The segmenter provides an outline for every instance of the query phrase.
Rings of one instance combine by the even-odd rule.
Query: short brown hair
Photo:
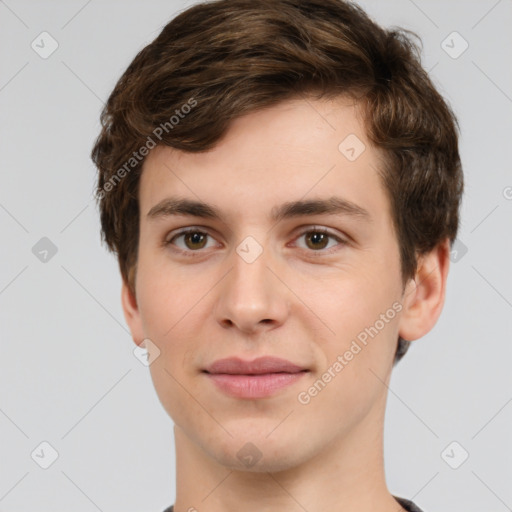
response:
[[[393,221],[399,242],[403,282],[415,274],[418,256],[431,250],[447,237],[453,242],[456,237],[463,179],[458,149],[458,127],[455,115],[436,89],[420,63],[420,49],[412,40],[414,33],[398,28],[387,30],[380,27],[356,4],[340,0],[219,0],[195,5],[181,13],[167,24],[155,40],[139,52],[117,83],[101,114],[102,129],[92,151],[92,158],[99,170],[97,189],[103,238],[109,249],[117,253],[122,277],[134,294],[139,232],[138,186],[146,149],[158,143],[193,153],[211,149],[226,132],[232,120],[244,114],[306,94],[333,98],[344,95],[356,98],[364,107],[367,137],[386,154],[385,167],[379,171],[391,204]],[[405,354],[409,343],[399,337],[395,363]]]

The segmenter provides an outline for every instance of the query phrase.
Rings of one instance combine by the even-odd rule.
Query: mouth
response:
[[[284,359],[272,357],[261,357],[251,361],[246,361],[239,358],[229,358],[218,360],[202,371],[216,386],[222,392],[232,397],[252,399],[270,397],[278,391],[295,383],[303,377],[309,370]]]

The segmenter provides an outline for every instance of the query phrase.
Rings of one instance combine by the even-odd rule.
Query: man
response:
[[[222,0],[194,6],[180,14],[135,58],[117,84],[102,113],[103,128],[91,155],[99,169],[98,195],[104,240],[117,255],[123,280],[122,305],[135,343],[148,349],[152,379],[161,402],[175,424],[177,491],[173,512],[245,510],[377,512],[419,511],[415,503],[392,495],[386,487],[383,460],[383,426],[389,375],[412,341],[424,336],[435,324],[443,308],[451,242],[455,239],[463,184],[455,117],[420,65],[417,49],[404,32],[380,29],[358,6],[337,0]]]

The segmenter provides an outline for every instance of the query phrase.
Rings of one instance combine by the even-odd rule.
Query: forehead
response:
[[[141,211],[143,218],[157,204],[169,196],[187,198],[215,205],[217,210],[239,218],[245,214],[255,217],[260,211],[272,209],[275,213],[275,205],[297,200],[339,196],[376,214],[383,213],[388,207],[378,171],[383,166],[382,153],[368,141],[359,105],[348,99],[320,100],[302,98],[291,100],[243,116],[234,120],[225,134],[213,149],[199,153],[186,152],[159,145],[149,153],[144,163],[139,192]]]

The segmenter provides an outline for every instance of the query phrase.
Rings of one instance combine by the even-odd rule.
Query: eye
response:
[[[196,253],[200,252],[204,249],[215,247],[215,243],[213,237],[208,233],[195,227],[190,227],[179,231],[169,238],[163,243],[167,246],[174,246],[178,252],[188,256],[192,256]],[[324,228],[316,227],[311,227],[307,230],[302,232],[295,240],[305,239],[305,247],[298,244],[300,248],[313,252],[329,253],[333,252],[333,247],[346,245],[347,242],[337,235]],[[208,246],[208,238],[213,242]]]
[[[334,243],[334,246],[339,245],[345,245],[347,242],[340,237],[324,228],[313,227],[301,233],[297,239],[298,240],[305,237],[306,245],[306,249],[309,249],[315,252],[324,252],[329,253],[333,251],[324,249],[329,246],[329,242],[338,242],[338,244]],[[331,245],[330,249],[332,249]]]
[[[180,231],[170,238],[166,240],[165,245],[173,245],[177,246],[179,250],[185,253],[188,252],[197,252],[202,249],[208,248],[207,240],[210,236],[209,234],[196,228],[188,228]],[[181,239],[184,245],[175,242]]]

